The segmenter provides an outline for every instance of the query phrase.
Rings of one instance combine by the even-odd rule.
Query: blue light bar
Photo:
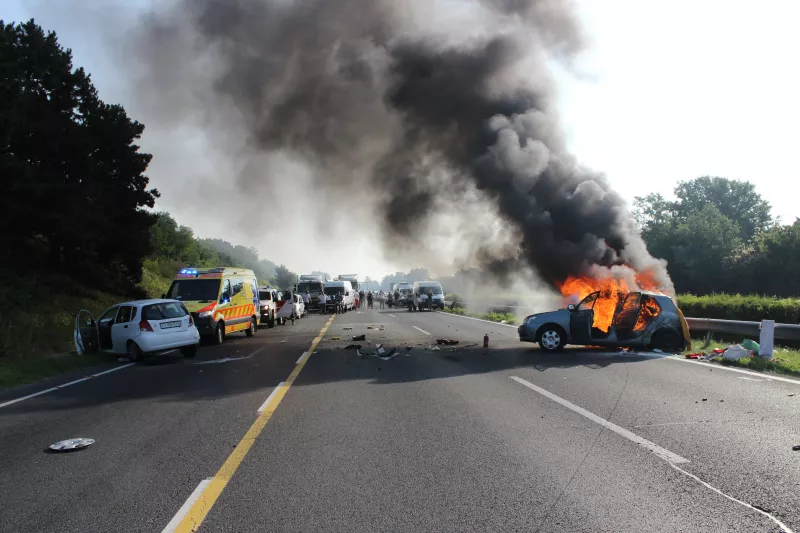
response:
[[[179,271],[179,274],[192,275],[197,275],[198,272],[197,269],[188,268],[184,268]]]

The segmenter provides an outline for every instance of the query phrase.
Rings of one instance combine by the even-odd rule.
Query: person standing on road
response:
[[[320,310],[320,314],[326,314],[327,295],[326,295],[324,291],[323,290],[320,294],[319,299]]]
[[[385,299],[386,299],[386,295],[382,289],[381,289],[378,295],[379,305],[380,310],[384,309]]]
[[[307,289],[303,295],[304,306],[307,313],[310,303],[310,294],[308,290]]]
[[[367,294],[368,309],[373,309],[373,295],[372,291],[370,291]]]
[[[427,294],[427,307],[429,311],[432,309],[433,293],[432,289],[428,289]]]

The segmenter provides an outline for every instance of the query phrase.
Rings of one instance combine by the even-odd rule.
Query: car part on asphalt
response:
[[[57,452],[64,452],[75,451],[87,448],[88,447],[95,443],[95,439],[87,438],[73,438],[71,439],[63,440],[55,443],[49,446],[49,450]]]

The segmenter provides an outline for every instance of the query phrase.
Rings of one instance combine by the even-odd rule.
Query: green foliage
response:
[[[737,224],[740,230],[739,237],[744,241],[751,239],[757,232],[767,230],[772,224],[771,205],[758,194],[753,183],[719,177],[702,176],[693,180],[680,182],[674,192],[678,199],[675,205],[676,214],[680,218],[687,218],[693,214],[702,211],[707,205],[712,205],[723,215]]]
[[[150,154],[140,153],[136,144],[144,129],[144,125],[129,119],[122,106],[105,104],[100,100],[88,74],[81,68],[73,68],[71,52],[60,47],[55,33],[46,33],[32,21],[15,25],[0,22],[0,123],[0,174],[4,179],[4,189],[0,199],[0,215],[5,232],[4,263],[27,267],[46,261],[52,269],[68,273],[75,279],[92,279],[95,284],[113,287],[126,283],[130,286],[141,278],[142,259],[149,251],[149,230],[154,218],[142,208],[153,206],[159,192],[147,188],[149,181],[144,173],[151,159]]]
[[[800,298],[788,298],[780,299],[772,297],[758,296],[747,296],[736,294],[715,294],[700,296],[689,294],[682,294],[677,297],[679,307],[687,317],[724,319],[731,320],[758,321],[765,319],[771,319],[777,322],[796,324],[800,322]]]
[[[679,183],[675,189],[676,201],[669,201],[659,194],[637,197],[633,204],[633,215],[651,254],[667,261],[669,272],[678,291],[705,294],[716,292],[748,292],[781,296],[792,296],[800,294],[800,281],[795,274],[800,263],[800,226],[775,226],[770,211],[770,205],[756,191],[752,183],[716,177],[704,177]]]
[[[199,243],[209,249],[217,251],[225,257],[230,258],[225,265],[238,266],[252,269],[259,280],[273,280],[276,276],[276,265],[271,261],[264,259],[259,259],[258,253],[255,248],[238,245],[234,245],[226,241],[218,239],[200,239]]]
[[[291,288],[296,284],[298,275],[291,271],[284,265],[282,264],[276,268],[276,273],[275,280],[278,288],[283,289],[287,289]]]

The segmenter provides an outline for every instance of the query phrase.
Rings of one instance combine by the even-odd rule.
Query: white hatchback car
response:
[[[76,347],[79,354],[103,351],[119,354],[127,354],[132,361],[138,361],[149,355],[180,349],[185,357],[195,357],[201,338],[190,313],[180,301],[164,299],[153,299],[128,302],[115,305],[107,309],[96,322],[88,311],[82,310],[77,315],[74,335]]]

